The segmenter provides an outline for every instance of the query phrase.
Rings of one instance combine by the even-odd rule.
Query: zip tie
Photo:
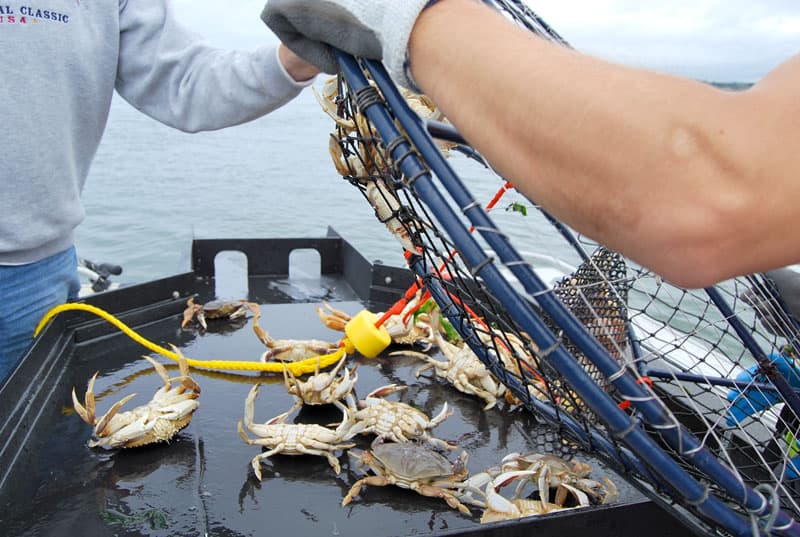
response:
[[[653,399],[653,397],[641,398],[636,398],[625,396],[623,396],[624,401],[620,402],[617,406],[622,410],[627,410],[631,405],[632,401],[641,402],[649,401]],[[648,377],[640,377],[636,379],[636,384],[647,384],[652,390],[653,386],[653,381]],[[609,377],[609,381],[612,382],[611,377]]]
[[[773,535],[773,530],[778,529],[775,524],[780,513],[780,499],[777,490],[765,483],[760,483],[753,489],[761,495],[763,502],[761,507],[757,510],[749,510],[752,530],[754,536],[760,536],[759,521],[764,518],[756,514],[766,507],[769,507],[769,512],[766,517],[763,532],[767,535]]]
[[[486,259],[477,265],[470,271],[473,277],[479,276],[480,271],[486,267],[494,262],[494,257],[489,255]]]
[[[359,110],[364,111],[370,106],[376,104],[380,104],[383,100],[375,87],[371,86],[365,86],[355,92],[356,102]]]
[[[639,427],[639,423],[635,420],[632,419],[629,426],[625,429],[617,433],[613,433],[614,436],[620,439],[623,439],[634,430]]]

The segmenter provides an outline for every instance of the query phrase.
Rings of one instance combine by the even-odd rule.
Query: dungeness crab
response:
[[[435,447],[443,449],[456,449],[444,440],[434,438],[427,432],[437,426],[452,414],[445,403],[440,413],[431,419],[423,412],[405,403],[384,400],[383,396],[408,388],[392,384],[378,388],[367,395],[366,399],[359,401],[359,408],[354,413],[345,431],[345,438],[351,438],[357,434],[375,434],[378,438],[390,440],[396,442],[408,442],[414,440],[424,441]]]
[[[260,314],[260,310],[254,313],[253,324],[253,329],[258,339],[269,348],[261,357],[262,362],[278,361],[285,362],[294,362],[332,353],[336,351],[339,347],[337,343],[332,343],[319,340],[275,340],[259,325]]]
[[[415,443],[384,443],[380,438],[373,442],[370,451],[358,451],[352,450],[347,453],[361,464],[369,467],[375,475],[369,475],[354,483],[342,502],[342,506],[349,504],[361,491],[364,485],[379,486],[393,485],[414,491],[424,496],[444,499],[450,507],[456,509],[465,514],[470,514],[469,510],[457,497],[460,482],[464,480],[468,474],[466,463],[468,455],[466,451],[462,452],[456,463],[452,463],[434,450]]]
[[[336,431],[317,424],[288,424],[284,422],[290,413],[288,412],[279,415],[262,424],[254,423],[254,402],[260,386],[256,383],[250,391],[245,403],[244,416],[244,426],[257,437],[252,440],[245,432],[242,420],[239,420],[237,427],[240,437],[248,444],[266,447],[269,451],[261,452],[252,459],[251,464],[257,479],[262,480],[261,467],[261,461],[279,453],[286,455],[315,455],[325,457],[330,465],[336,473],[340,474],[340,465],[337,458],[330,452],[341,449],[349,449],[356,444],[341,444],[343,429],[347,422],[347,415]]]
[[[355,400],[352,393],[358,378],[356,371],[356,366],[351,370],[345,366],[347,355],[343,355],[335,367],[330,372],[320,372],[319,359],[318,359],[314,374],[304,381],[294,376],[285,364],[283,369],[285,385],[289,394],[295,398],[295,404],[288,412],[294,411],[304,405],[318,405],[333,404],[342,410],[346,417],[347,410],[341,400],[346,401],[351,408],[355,408]]]
[[[202,305],[194,303],[194,297],[190,297],[187,303],[187,307],[184,311],[183,318],[181,326],[184,327],[194,319],[205,329],[207,329],[207,319],[224,319],[233,320],[245,316],[249,310],[254,315],[258,310],[258,305],[244,300],[232,301],[214,300]]]
[[[94,385],[98,372],[89,380],[85,397],[85,404],[80,404],[73,387],[72,396],[75,412],[88,424],[94,426],[94,438],[89,441],[89,447],[120,448],[131,448],[169,440],[179,431],[190,423],[193,413],[199,406],[197,399],[200,393],[200,386],[188,375],[188,366],[186,360],[177,348],[172,346],[179,358],[180,376],[173,378],[169,377],[164,366],[149,357],[144,356],[153,366],[165,383],[155,394],[149,403],[124,412],[119,412],[122,406],[137,394],[131,394],[115,404],[98,420],[95,413]]]

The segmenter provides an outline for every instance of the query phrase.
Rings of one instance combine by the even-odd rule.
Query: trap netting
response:
[[[414,189],[415,178],[404,175],[397,166],[401,158],[392,158],[371,122],[359,110],[355,95],[340,76],[324,91],[337,118],[336,131],[331,137],[331,151],[339,173],[361,191],[379,218],[399,240],[423,287],[432,293],[443,313],[462,338],[508,390],[511,402],[522,404],[547,421],[558,425],[564,434],[628,472],[631,478],[691,510],[685,498],[619,440],[548,359],[558,347],[572,354],[594,384],[612,395],[617,403],[653,437],[691,475],[710,488],[713,494],[745,518],[751,515],[738,497],[696,467],[691,454],[704,447],[746,485],[768,484],[784,510],[797,517],[796,418],[765,374],[756,368],[756,360],[731,323],[731,313],[722,313],[705,292],[677,289],[611,251],[576,236],[523,199],[511,204],[526,204],[528,214],[516,219],[540,234],[546,225],[574,249],[582,263],[552,280],[547,290],[528,297],[532,308],[558,339],[545,349],[524,331],[479,275],[481,267],[469,266]],[[566,306],[624,372],[639,381],[646,398],[664,410],[666,418],[654,423],[642,416],[613,383],[538,303],[548,294]],[[768,281],[753,277],[724,283],[718,290],[740,321],[764,349],[773,350],[775,367],[794,368],[794,354],[786,349],[792,335],[772,335],[760,325],[754,303],[778,312],[779,304],[770,298]],[[680,426],[677,445],[661,439],[660,429]],[[441,145],[446,152],[460,152],[479,158],[471,149],[449,142]],[[424,103],[425,99],[407,94],[411,102]],[[687,442],[690,431],[699,444]],[[771,491],[766,502],[773,506]]]
[[[409,265],[464,344],[505,388],[508,404],[523,405],[565,435],[606,460],[636,484],[686,518],[699,533],[798,535],[800,458],[797,388],[800,384],[794,353],[797,322],[790,317],[768,278],[758,275],[729,281],[711,290],[690,291],[674,287],[614,252],[574,234],[495,175],[498,192],[486,208],[509,207],[514,214],[498,229],[441,155],[484,163],[481,157],[447,125],[429,98],[396,90],[380,65],[339,55],[345,73],[323,87],[320,102],[337,123],[329,144],[337,171],[360,191],[403,248]],[[516,2],[495,2],[505,13],[539,35],[557,40],[556,34]],[[520,256],[509,240],[534,242],[544,237],[561,245],[564,260],[538,254]],[[440,136],[435,147],[425,132],[426,127]]]

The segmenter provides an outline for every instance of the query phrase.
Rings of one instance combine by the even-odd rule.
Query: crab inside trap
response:
[[[176,364],[143,348],[104,321],[80,311],[57,316],[0,390],[0,532],[5,535],[283,535],[516,535],[523,531],[546,535],[640,535],[644,527],[653,536],[686,533],[684,528],[603,464],[562,441],[555,432],[522,409],[511,411],[504,401],[486,412],[483,401],[462,393],[427,373],[416,379],[414,373],[424,363],[410,357],[348,358],[349,368],[358,363],[357,399],[386,384],[409,385],[386,399],[407,403],[433,417],[447,401],[454,414],[430,432],[433,436],[453,442],[469,453],[468,468],[473,474],[495,465],[508,453],[536,451],[573,456],[593,466],[592,479],[610,478],[620,490],[612,505],[556,512],[548,515],[482,525],[478,507],[470,517],[449,507],[444,501],[395,487],[366,487],[347,507],[340,504],[354,482],[363,477],[345,451],[335,451],[342,470],[337,476],[323,457],[275,455],[261,463],[262,481],[256,480],[249,462],[262,448],[244,443],[236,430],[252,385],[262,383],[253,411],[259,424],[288,410],[294,403],[280,374],[235,373],[191,369],[191,375],[201,387],[200,406],[189,425],[169,442],[132,449],[105,450],[86,446],[92,430],[72,409],[71,389],[82,397],[89,377],[100,371],[94,388],[99,416],[128,394],[138,394],[126,407],[144,404],[163,383],[151,365],[140,356],[147,354],[166,364],[171,375],[177,375]],[[266,348],[253,334],[249,318],[211,322],[205,331],[194,325],[181,329],[181,314],[190,295],[203,304],[227,289],[240,293],[219,298],[244,298],[261,306],[261,326],[275,338],[337,341],[342,335],[322,325],[314,308],[325,301],[353,315],[361,310],[382,311],[401,296],[413,279],[406,269],[371,264],[332,231],[327,238],[313,239],[210,240],[193,243],[193,272],[97,295],[88,302],[112,313],[144,337],[163,346],[176,345],[187,357],[202,359],[257,360]],[[328,425],[340,420],[341,412],[332,405],[303,408],[289,416],[289,422]],[[236,270],[214,269],[215,256],[222,251],[242,252],[247,260],[242,279],[232,284],[224,281]],[[289,267],[297,252],[311,252],[310,269]],[[369,449],[371,436],[355,437],[358,449]],[[460,449],[446,455],[455,463]]]

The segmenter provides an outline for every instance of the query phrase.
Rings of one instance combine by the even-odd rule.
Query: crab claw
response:
[[[194,303],[194,297],[190,297],[187,302],[187,307],[183,313],[183,319],[181,325],[182,329],[196,316],[201,325],[206,328],[204,316],[202,313],[203,306]]]
[[[565,505],[568,493],[570,493],[575,499],[579,507],[590,506],[590,501],[588,495],[584,492],[575,487],[565,483],[561,483],[556,493],[554,503],[558,505]]]
[[[432,428],[438,425],[453,414],[452,410],[448,411],[448,403],[445,401],[441,410],[440,413],[430,420],[429,428]]]
[[[507,471],[500,474],[492,480],[491,485],[496,491],[506,486],[510,483],[522,477],[536,475],[538,472],[527,470],[515,470],[513,471]]]
[[[327,327],[337,331],[344,331],[346,325],[351,319],[350,315],[340,310],[331,307],[327,302],[323,302],[323,306],[327,309],[327,312],[318,306],[315,307],[318,315],[321,320]]]
[[[90,425],[94,426],[96,422],[95,409],[95,402],[93,390],[95,382],[99,372],[96,372],[89,381],[87,385],[87,389],[85,395],[85,406],[80,403],[76,395],[74,386],[72,392],[72,399],[74,408],[76,412],[81,418],[85,422]]]
[[[121,407],[136,395],[135,393],[127,396],[113,405],[102,417],[97,423],[95,427],[95,433],[98,437],[107,436],[110,432],[107,428],[113,418],[119,411]]]
[[[390,384],[378,388],[374,390],[367,395],[367,398],[373,398],[375,397],[382,398],[386,396],[395,392],[404,390],[408,388],[408,386],[394,384]]]
[[[487,484],[485,491],[486,501],[486,508],[480,520],[481,523],[485,523],[520,518],[523,514],[518,507],[510,501],[498,493],[493,482]]]

